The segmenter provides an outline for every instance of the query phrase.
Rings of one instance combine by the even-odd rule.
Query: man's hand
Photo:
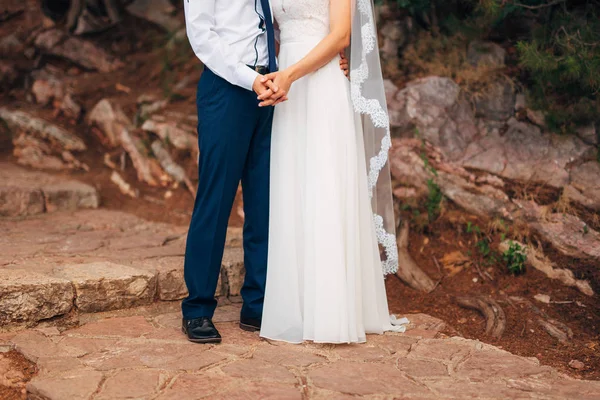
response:
[[[339,65],[340,63],[340,68],[344,74],[345,76],[349,78],[349,63],[348,59],[347,59],[344,51],[343,51],[341,52],[340,53],[340,60]]]
[[[286,96],[281,97],[273,98],[273,94],[279,91],[278,87],[274,84],[272,80],[267,78],[263,75],[258,75],[253,84],[253,88],[254,92],[258,95],[258,100],[261,100],[259,107],[273,106],[287,100]]]
[[[293,82],[287,70],[284,70],[264,75],[263,80],[266,85],[268,81],[272,81],[272,85],[269,86],[272,89],[272,93],[269,97],[266,93],[259,95],[258,99],[262,101],[259,105],[262,106],[271,105],[270,102],[274,100],[273,106],[287,100],[287,94]]]

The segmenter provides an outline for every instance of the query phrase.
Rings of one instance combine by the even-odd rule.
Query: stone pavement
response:
[[[256,333],[249,333],[239,329],[236,322],[240,307],[235,304],[218,307],[215,320],[225,340],[220,345],[201,345],[188,342],[180,331],[179,303],[171,302],[122,311],[82,315],[85,322],[79,327],[62,331],[54,327],[39,328],[0,335],[0,346],[14,347],[39,366],[39,374],[27,385],[28,397],[35,400],[120,399],[190,400],[203,398],[214,399],[532,399],[600,399],[600,382],[578,381],[565,376],[546,366],[540,366],[537,360],[520,357],[477,341],[446,337],[439,333],[445,323],[425,315],[410,315],[411,325],[405,334],[391,333],[381,336],[369,335],[367,344],[351,345],[295,345],[261,340]]]
[[[0,326],[32,326],[41,321],[75,312],[95,312],[120,309],[149,304],[156,300],[170,301],[184,298],[187,293],[183,278],[183,259],[186,228],[165,224],[148,222],[132,215],[120,212],[98,209],[47,213],[29,217],[25,219],[17,218],[0,220]],[[227,247],[223,262],[223,269],[216,295],[222,297],[222,302],[239,299],[244,271],[240,229],[233,228],[228,231]]]

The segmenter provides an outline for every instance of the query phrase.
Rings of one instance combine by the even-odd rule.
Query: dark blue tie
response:
[[[269,4],[268,0],[261,0],[261,3],[265,20],[266,26],[268,44],[269,62],[269,69],[271,73],[277,71],[277,63],[276,58],[275,43],[273,21]]]

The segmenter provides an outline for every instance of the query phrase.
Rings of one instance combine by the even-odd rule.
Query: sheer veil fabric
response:
[[[350,84],[351,98],[354,109],[361,117],[368,173],[368,189],[371,200],[377,240],[384,251],[382,258],[383,275],[396,273],[398,266],[398,254],[396,242],[391,180],[388,154],[391,147],[391,135],[377,39],[377,33],[374,15],[374,5],[372,0],[352,0],[353,14],[350,54]]]

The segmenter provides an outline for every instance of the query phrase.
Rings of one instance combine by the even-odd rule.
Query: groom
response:
[[[185,256],[184,275],[189,294],[182,304],[182,329],[190,341],[201,343],[219,343],[222,339],[212,321],[217,302],[214,296],[220,272],[228,221],[240,179],[243,187],[245,220],[244,227],[244,249],[245,279],[241,292],[243,303],[240,319],[240,328],[251,331],[260,330],[266,278],[269,217],[269,188],[271,129],[274,105],[287,100],[286,95],[263,75],[277,70],[274,27],[268,0],[184,0],[187,35],[192,48],[205,67],[198,85],[197,100],[198,115],[199,165],[199,184],[188,234]],[[257,98],[261,95],[267,99],[261,103]],[[348,65],[342,62],[341,67],[345,72]]]

